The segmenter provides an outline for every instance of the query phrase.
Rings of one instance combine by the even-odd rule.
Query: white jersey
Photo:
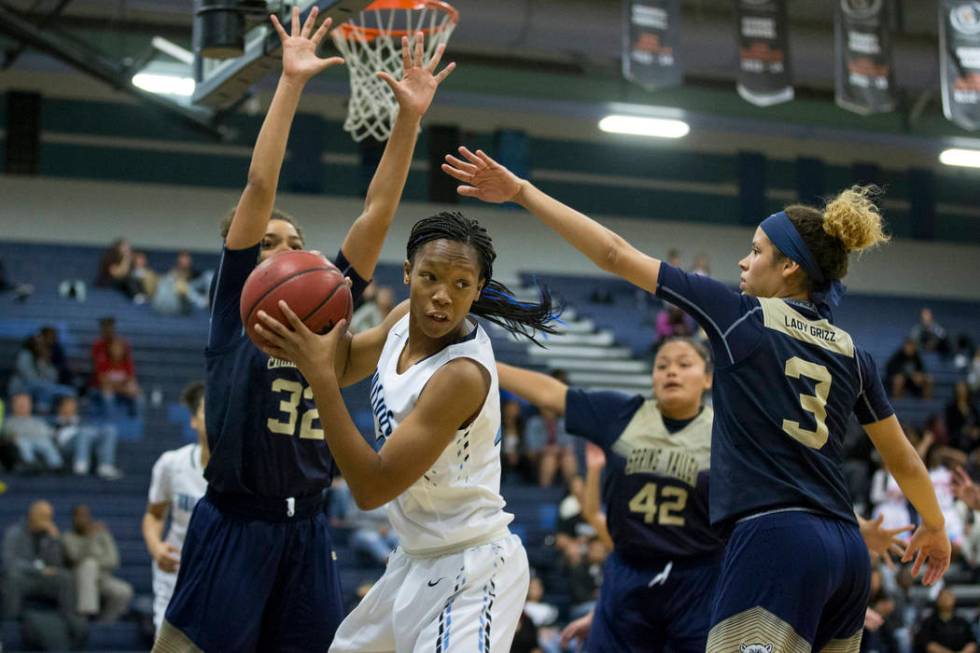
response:
[[[148,499],[151,504],[170,503],[170,528],[164,541],[180,549],[194,508],[199,499],[204,496],[207,486],[201,461],[201,449],[199,444],[195,443],[163,453],[154,465]]]
[[[408,341],[409,316],[405,316],[390,330],[372,382],[371,398],[377,440],[381,447],[413,409],[432,375],[451,360],[468,358],[483,366],[490,375],[491,383],[484,405],[475,420],[458,433],[427,472],[387,506],[388,516],[404,550],[411,555],[433,555],[470,546],[504,535],[514,516],[503,511],[505,503],[500,494],[500,420],[499,387],[495,360],[490,339],[478,324],[467,322],[472,330],[462,340],[415,364],[401,374],[397,373],[398,360]]]

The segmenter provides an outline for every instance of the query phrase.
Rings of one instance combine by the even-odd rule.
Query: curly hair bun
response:
[[[886,242],[891,238],[883,230],[883,221],[879,211],[873,200],[880,192],[876,186],[855,186],[843,191],[826,205],[823,214],[823,228],[826,233],[840,240],[847,252],[864,250]]]

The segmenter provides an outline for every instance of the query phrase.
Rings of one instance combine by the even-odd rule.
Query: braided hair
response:
[[[538,332],[557,334],[557,322],[562,309],[561,303],[555,300],[547,289],[539,287],[540,299],[538,303],[520,302],[505,285],[492,279],[492,266],[496,256],[490,235],[476,220],[467,218],[459,211],[443,211],[418,221],[413,227],[407,246],[407,260],[412,263],[417,252],[426,243],[437,240],[445,240],[462,243],[471,246],[477,254],[480,267],[480,278],[485,282],[481,293],[471,306],[470,312],[502,327],[516,335],[522,336],[541,346],[534,336]]]

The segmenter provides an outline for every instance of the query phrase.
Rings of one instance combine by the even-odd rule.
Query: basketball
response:
[[[284,301],[312,332],[325,333],[337,322],[342,319],[350,320],[353,308],[352,295],[342,272],[322,256],[308,251],[288,251],[273,256],[255,268],[246,281],[241,294],[240,309],[242,322],[249,337],[258,344],[263,341],[254,331],[260,309],[288,327],[289,322],[279,307],[279,300]]]

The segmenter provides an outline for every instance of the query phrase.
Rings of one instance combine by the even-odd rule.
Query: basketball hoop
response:
[[[425,61],[429,60],[439,44],[447,43],[458,22],[458,11],[446,2],[438,0],[375,0],[354,18],[338,26],[331,33],[334,42],[343,57],[350,72],[351,96],[344,128],[358,142],[370,136],[381,142],[388,140],[398,109],[397,100],[387,84],[375,75],[380,71],[386,71],[396,79],[401,79],[403,71],[401,51],[401,37],[408,36],[412,48],[417,31],[425,35]]]

